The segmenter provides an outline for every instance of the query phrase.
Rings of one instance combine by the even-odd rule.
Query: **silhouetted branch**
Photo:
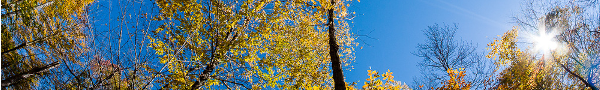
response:
[[[42,67],[36,67],[26,72],[19,74],[16,75],[8,78],[4,80],[2,80],[2,84],[1,82],[2,87],[6,87],[17,83],[22,80],[31,77],[32,75],[39,74],[40,74],[56,67],[61,64],[58,61]]]
[[[566,71],[571,75],[572,75],[582,82],[588,87],[589,87],[593,90],[597,90],[599,89],[589,83],[584,78],[573,72],[562,64],[558,62],[556,63],[560,64],[563,69],[565,69],[565,71]]]

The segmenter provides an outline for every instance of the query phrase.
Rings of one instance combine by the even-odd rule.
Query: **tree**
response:
[[[504,65],[510,65],[508,68],[503,70],[500,74],[502,74],[498,78],[499,82],[497,86],[498,89],[535,89],[532,87],[536,87],[537,83],[533,83],[537,78],[531,76],[533,75],[539,76],[541,75],[532,73],[533,68],[532,61],[532,57],[522,51],[517,47],[517,43],[518,29],[513,29],[508,31],[501,37],[493,41],[492,43],[488,44],[489,48],[487,48],[490,52],[486,57],[496,60],[495,64],[497,68],[495,71]]]
[[[598,43],[599,41],[598,31],[600,27],[600,17],[596,17],[600,12],[597,8],[600,2],[596,0],[580,0],[570,1],[552,0],[542,1],[528,0],[524,9],[525,13],[522,15],[514,18],[522,30],[532,32],[541,32],[558,33],[553,40],[555,40],[563,46],[558,49],[564,49],[553,51],[542,56],[554,63],[562,70],[553,73],[560,73],[569,74],[568,78],[562,78],[562,80],[566,82],[573,81],[578,81],[574,84],[582,84],[593,89],[597,89],[598,85],[594,84],[599,82],[597,76],[600,63],[598,59],[598,45],[593,43]],[[540,55],[537,53],[531,53],[534,54]]]
[[[340,58],[338,54],[339,45],[338,47],[337,42],[335,35],[335,30],[334,17],[334,11],[335,7],[328,7],[327,14],[328,12],[328,25],[329,29],[328,30],[329,54],[331,63],[331,67],[333,72],[334,88],[336,90],[346,90],[346,83],[344,79],[343,70],[341,64]],[[335,6],[336,2],[335,0],[331,0],[330,3],[331,6]]]
[[[471,71],[473,77],[465,77],[469,78],[468,82],[472,82],[476,85],[481,85],[480,82],[483,83],[483,77],[480,65],[482,65],[486,62],[482,62],[480,57],[475,50],[476,47],[467,42],[463,41],[456,41],[454,36],[456,31],[458,28],[455,23],[454,26],[448,25],[439,26],[438,24],[434,24],[436,25],[429,26],[428,29],[424,30],[423,31],[427,38],[426,43],[422,44],[417,45],[418,51],[412,54],[424,58],[418,65],[420,67],[422,76],[415,79],[415,84],[421,87],[426,87],[420,89],[436,88],[441,87],[439,84],[450,79],[449,75],[452,74],[449,72],[451,68],[463,68]],[[413,86],[413,88],[418,89],[416,86]]]
[[[486,57],[491,58],[495,60],[495,64],[497,68],[494,71],[500,70],[499,77],[495,80],[496,84],[495,88],[500,89],[567,89],[584,89],[582,84],[568,80],[564,77],[567,75],[561,73],[563,69],[557,64],[552,62],[546,62],[550,60],[544,58],[536,59],[533,54],[532,55],[528,49],[524,50],[518,48],[517,40],[519,28],[515,28],[511,30],[506,32],[502,37],[498,38],[488,45],[489,46],[488,50],[491,50]]]
[[[328,34],[334,34],[335,43],[340,45],[341,56],[340,63],[347,66],[352,58],[353,45],[355,45],[354,39],[349,31],[347,20],[348,13],[345,8],[350,4],[344,4],[348,1],[337,1],[333,3],[324,0],[318,1],[282,1],[278,0],[256,1],[251,0],[245,1],[222,1],[218,0],[200,1],[178,1],[156,0],[162,14],[154,19],[165,23],[152,32],[154,34],[148,36],[151,42],[150,46],[161,56],[160,60],[164,65],[153,75],[162,88],[184,89],[211,88],[245,88],[249,89],[274,88],[290,89],[315,87],[320,88],[332,88],[333,83],[330,74],[328,58],[336,58],[328,54],[327,37],[328,33],[324,27],[334,25],[335,31],[331,30]],[[329,16],[335,19],[325,19]],[[336,12],[340,15],[331,15]],[[339,23],[331,23],[336,21]]]
[[[57,0],[44,0],[22,1],[4,0],[2,3],[2,53],[2,87],[6,89],[33,89],[37,82],[46,82],[51,80],[42,78],[54,75],[63,72],[64,69],[54,69],[65,63],[78,63],[77,57],[79,52],[85,52],[85,38],[84,27],[81,22],[85,16],[84,11],[85,7],[93,1],[89,0],[79,0],[75,1]]]

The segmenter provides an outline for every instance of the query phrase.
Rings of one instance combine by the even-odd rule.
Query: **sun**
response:
[[[553,51],[559,47],[559,43],[558,43],[556,38],[557,34],[552,32],[546,32],[546,30],[539,30],[538,34],[537,35],[533,35],[532,34],[531,39],[534,45],[534,49],[539,52],[543,54],[548,54]]]

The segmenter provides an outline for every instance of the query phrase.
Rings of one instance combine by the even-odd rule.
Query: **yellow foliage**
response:
[[[169,87],[187,85],[196,81],[200,81],[201,75],[208,75],[222,81],[251,81],[251,89],[264,88],[296,89],[325,88],[331,88],[332,78],[330,73],[327,34],[326,29],[322,28],[326,22],[325,8],[335,7],[335,13],[348,13],[346,1],[341,1],[331,6],[329,1],[311,1],[301,0],[286,2],[267,0],[228,1],[224,0],[191,1],[179,0],[155,0],[161,14],[152,20],[165,21],[160,27],[153,31],[149,38],[152,42],[148,45],[157,52],[155,53],[164,57],[159,62],[164,63],[167,71],[172,72],[186,71],[190,73],[174,73],[163,78],[161,82],[168,83]],[[335,33],[340,50],[341,62],[346,66],[354,60],[353,54],[355,43],[346,18],[349,14],[334,16],[337,20]],[[172,80],[179,75],[188,77],[187,81],[179,83]],[[224,83],[206,84],[201,82],[203,87],[222,87]],[[214,69],[214,71],[205,73],[205,69]],[[227,83],[238,87],[243,85]],[[206,68],[213,65],[215,68]],[[225,76],[233,74],[234,77]]]
[[[378,74],[378,72],[374,70],[367,70],[369,76],[364,83],[364,84],[362,87],[362,89],[367,90],[410,90],[410,88],[405,84],[399,81],[397,81],[393,80],[394,76],[392,74],[394,73],[389,70],[386,73],[382,74]],[[350,88],[353,89],[355,88]]]
[[[14,75],[31,70],[33,68],[42,67],[54,62],[81,64],[78,57],[84,52],[87,51],[85,25],[88,22],[80,22],[88,17],[85,16],[85,7],[93,2],[93,0],[7,0],[2,0],[2,55],[2,65],[3,77],[13,77],[7,75]],[[31,89],[39,79],[49,75],[44,73],[38,76],[30,77],[23,80],[23,83],[12,85],[4,89],[14,89],[23,90]],[[48,72],[63,72],[63,70],[54,70]],[[18,48],[17,45],[25,45],[22,47]],[[22,51],[22,53],[15,53],[18,51]],[[7,57],[14,57],[12,58],[5,58]]]
[[[466,75],[464,70],[463,72],[463,68],[459,68],[458,70],[450,68],[447,72],[450,78],[450,79],[445,82],[442,82],[443,85],[444,86],[436,88],[439,90],[467,90],[471,88],[471,82],[467,81],[464,80],[465,75]]]
[[[516,44],[517,40],[518,32],[519,31],[517,27],[513,27],[513,29],[509,31],[506,32],[499,40],[495,40],[492,43],[488,44],[489,47],[485,49],[492,50],[486,56],[487,58],[491,58],[495,60],[497,60],[498,61],[493,64],[500,65],[504,65],[508,63],[517,58],[517,56],[522,55],[523,52],[518,49]]]

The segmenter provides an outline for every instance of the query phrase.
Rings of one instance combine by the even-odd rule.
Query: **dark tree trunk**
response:
[[[333,71],[334,89],[337,90],[346,90],[346,87],[344,79],[343,71],[341,65],[340,58],[338,54],[338,50],[339,48],[336,41],[334,23],[333,19],[334,17],[333,12],[334,12],[333,8],[332,8],[328,10],[328,20],[329,32],[328,30],[329,43],[330,51],[329,51],[331,63],[331,66]],[[331,0],[331,5],[335,5],[335,1],[333,0]]]
[[[212,48],[211,53],[210,60],[207,65],[204,69],[204,71],[199,75],[201,75],[199,79],[200,80],[195,81],[194,84],[190,87],[195,90],[197,89],[201,89],[199,87],[204,85],[204,84],[210,77],[210,75],[214,70],[217,63],[217,61],[215,59],[216,55],[215,55],[217,47],[219,44],[219,39],[214,38],[215,42],[211,44],[213,44],[213,50]],[[218,36],[217,34],[216,36]],[[190,71],[192,71],[191,69]]]
[[[17,83],[22,80],[30,77],[36,74],[39,74],[47,71],[56,67],[60,65],[60,64],[58,61],[42,67],[36,67],[26,72],[21,73],[14,76],[12,76],[3,80],[2,81],[1,85],[2,87],[6,87]]]
[[[215,64],[211,62],[211,64],[210,62],[201,74],[200,79],[193,83],[195,84],[192,85],[192,89],[199,89],[200,85],[201,86],[209,79],[210,73],[212,73],[214,69]]]

